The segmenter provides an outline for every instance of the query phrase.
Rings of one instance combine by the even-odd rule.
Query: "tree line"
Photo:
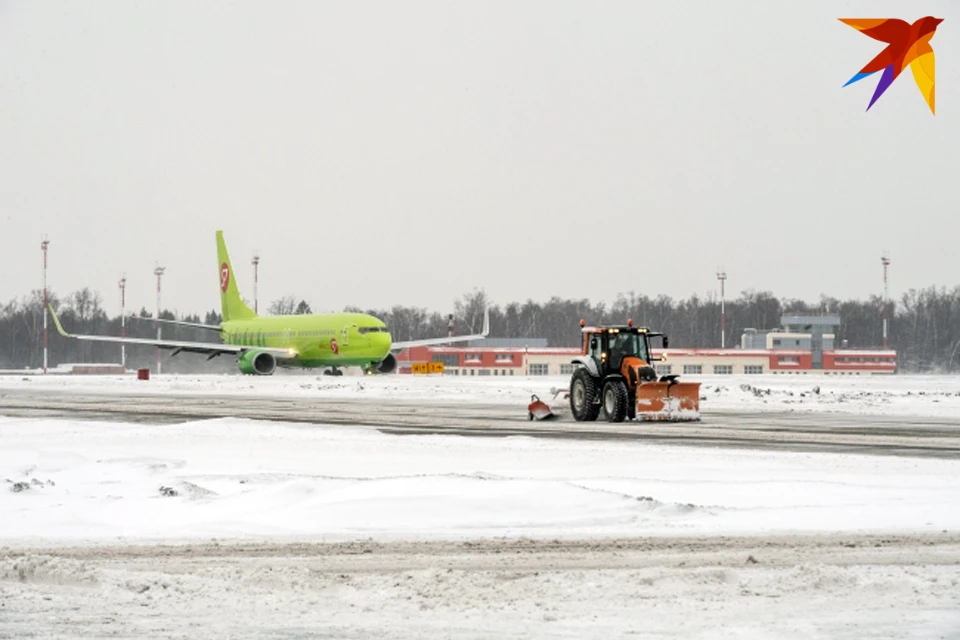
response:
[[[512,302],[504,305],[495,304],[483,290],[474,290],[454,303],[452,315],[413,306],[397,306],[387,309],[362,309],[350,306],[343,311],[370,313],[386,323],[395,341],[445,336],[452,321],[455,334],[469,334],[481,331],[484,309],[490,307],[491,337],[512,338],[545,338],[551,347],[579,347],[579,320],[591,323],[624,323],[630,318],[638,325],[669,333],[672,347],[720,348],[720,300],[715,296],[675,299],[662,295],[653,297],[633,292],[620,295],[611,303],[553,297],[545,301]],[[960,285],[951,289],[932,287],[910,291],[887,303],[888,347],[897,350],[900,370],[914,372],[960,371]],[[836,336],[836,345],[854,349],[869,349],[882,347],[882,299],[877,295],[861,301],[823,296],[816,302],[776,298],[771,292],[747,290],[725,303],[726,347],[737,348],[746,328],[771,329],[778,327],[781,315],[839,315],[841,323]],[[0,370],[42,367],[43,292],[36,290],[0,306]],[[51,292],[48,297],[68,332],[120,336],[121,318],[105,312],[100,294],[85,288],[61,297]],[[120,362],[120,345],[67,339],[56,333],[51,321],[49,334],[50,364],[85,362]],[[208,361],[203,355],[189,354],[172,357],[164,351],[163,370],[167,372],[236,372],[234,357],[224,355]],[[167,339],[210,342],[219,340],[216,331],[163,324],[162,336]],[[148,338],[157,336],[152,314],[143,309],[126,320],[126,336]],[[308,302],[287,295],[271,304],[267,312],[277,315],[311,312]],[[128,368],[154,367],[155,349],[145,346],[127,345]],[[222,319],[217,311],[179,316],[163,309],[160,318],[218,325]]]

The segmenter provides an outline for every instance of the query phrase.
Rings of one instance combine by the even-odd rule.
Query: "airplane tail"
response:
[[[223,237],[223,232],[218,230],[216,234],[219,274],[219,285],[221,292],[222,321],[252,319],[258,315],[246,305],[240,296],[227,250]]]

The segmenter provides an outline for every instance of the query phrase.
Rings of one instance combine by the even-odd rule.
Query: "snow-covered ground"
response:
[[[196,543],[186,547],[90,547],[27,551],[0,558],[0,638],[385,638],[470,638],[578,639],[589,638],[860,640],[865,638],[956,639],[960,630],[960,537],[815,537],[766,539],[648,540],[538,544],[522,540],[492,540],[457,543],[361,542],[347,544],[305,545]]]
[[[463,638],[603,638],[633,636],[660,638],[953,638],[960,626],[960,460],[652,446],[640,442],[383,434],[371,428],[216,419],[167,426],[0,417],[0,493],[0,637]]]
[[[102,637],[361,638],[448,637],[601,638],[631,636],[666,638],[957,638],[960,622],[960,460],[655,445],[642,441],[574,440],[521,437],[475,438],[447,435],[388,435],[371,427],[220,419],[166,425],[0,416],[0,637]],[[474,379],[289,375],[265,379],[234,376],[161,376],[144,383],[127,377],[0,377],[0,394],[26,389],[91,396],[183,395],[301,397],[441,404],[519,404],[567,383],[565,378]],[[703,377],[704,410],[720,412],[794,411],[919,416],[960,417],[960,382],[947,377],[843,378],[728,377]]]
[[[299,372],[263,377],[232,375],[163,375],[141,382],[133,376],[0,376],[0,390],[39,389],[61,392],[123,394],[176,394],[257,396],[292,398],[301,397],[343,399],[388,399],[409,402],[504,404],[524,407],[533,393],[552,401],[553,391],[569,387],[569,377],[516,376],[494,377],[411,376],[407,375],[334,377]],[[757,375],[719,376],[685,376],[681,379],[701,382],[701,411],[789,411],[953,418],[960,424],[960,376],[897,375],[893,376]]]
[[[218,419],[170,426],[0,417],[0,541],[25,543],[31,541],[288,537],[321,540],[376,538],[466,538],[482,536],[564,537],[759,534],[798,532],[942,531],[960,529],[960,461],[850,455],[655,446],[639,442],[509,438],[470,438],[441,435],[393,436],[368,428]]]

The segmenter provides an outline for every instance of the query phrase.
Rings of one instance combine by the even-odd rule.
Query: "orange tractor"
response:
[[[664,334],[650,331],[644,327],[634,327],[631,319],[626,326],[587,327],[581,319],[583,339],[581,356],[572,361],[576,367],[573,373],[569,397],[572,413],[577,421],[596,421],[602,409],[606,421],[621,422],[627,419],[681,421],[699,421],[700,382],[679,382],[677,374],[659,377],[651,364],[650,338],[661,337],[664,350],[668,345],[668,337]]]

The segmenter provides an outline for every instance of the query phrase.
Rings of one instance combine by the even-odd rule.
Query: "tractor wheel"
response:
[[[604,413],[606,420],[610,422],[622,422],[626,419],[627,410],[628,394],[626,386],[623,380],[617,379],[610,380],[604,385],[603,392],[602,401]]]
[[[598,416],[600,407],[596,402],[598,393],[597,384],[595,380],[585,368],[580,368],[574,372],[571,383],[570,402],[572,413],[576,421],[594,421]]]

